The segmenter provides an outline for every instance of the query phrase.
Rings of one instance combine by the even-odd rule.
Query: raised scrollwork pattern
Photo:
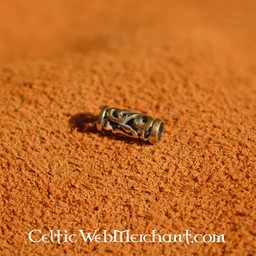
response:
[[[152,117],[134,112],[130,110],[123,110],[116,108],[112,108],[104,107],[101,112],[97,124],[97,130],[103,130],[112,132],[113,134],[117,134],[133,138],[139,139],[153,143],[160,141],[163,131],[163,122],[159,119],[153,119]]]

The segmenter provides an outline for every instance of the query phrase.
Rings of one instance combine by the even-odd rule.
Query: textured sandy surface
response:
[[[256,44],[256,1],[92,1],[86,4],[82,1],[16,1],[0,2],[0,110],[1,114],[0,131],[0,218],[0,255],[9,255],[128,255],[255,255],[256,233],[255,175],[256,167]],[[128,229],[136,233],[146,233],[153,229],[161,233],[179,233],[187,229],[194,233],[226,233],[226,244],[175,244],[153,243],[127,244],[123,243],[107,244],[32,244],[27,237],[28,231],[36,228],[44,230],[55,229],[78,230]],[[133,141],[103,136],[89,127],[84,128],[85,122],[97,114],[102,104],[116,107],[133,109],[163,119],[167,128],[161,143],[153,146]]]

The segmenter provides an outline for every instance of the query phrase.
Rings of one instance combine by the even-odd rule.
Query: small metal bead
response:
[[[148,141],[153,144],[159,142],[162,137],[164,129],[164,125],[162,121],[158,118],[154,119],[152,117],[142,114],[137,113],[130,110],[123,110],[115,108],[103,107],[98,118],[96,125],[97,130],[102,131],[102,130],[111,132],[114,134],[122,135],[127,137],[139,139],[144,141]]]

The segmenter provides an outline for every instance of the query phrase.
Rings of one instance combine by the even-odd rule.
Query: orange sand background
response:
[[[256,43],[256,2],[252,0],[242,1],[105,1],[13,0],[0,2],[0,139],[0,196],[0,255],[7,255],[144,255],[256,255],[255,242],[256,217],[255,188],[256,154]],[[129,229],[135,233],[146,233],[154,229],[161,233],[180,233],[187,229],[194,233],[209,233],[226,234],[226,244],[183,244],[147,243],[131,244],[120,243],[110,244],[33,244],[27,239],[28,232],[36,227],[45,231],[55,229],[78,230]],[[84,127],[89,115],[96,116],[103,104],[115,107],[126,108],[162,118],[166,126],[165,134],[161,143],[153,146],[143,143],[106,136]]]

